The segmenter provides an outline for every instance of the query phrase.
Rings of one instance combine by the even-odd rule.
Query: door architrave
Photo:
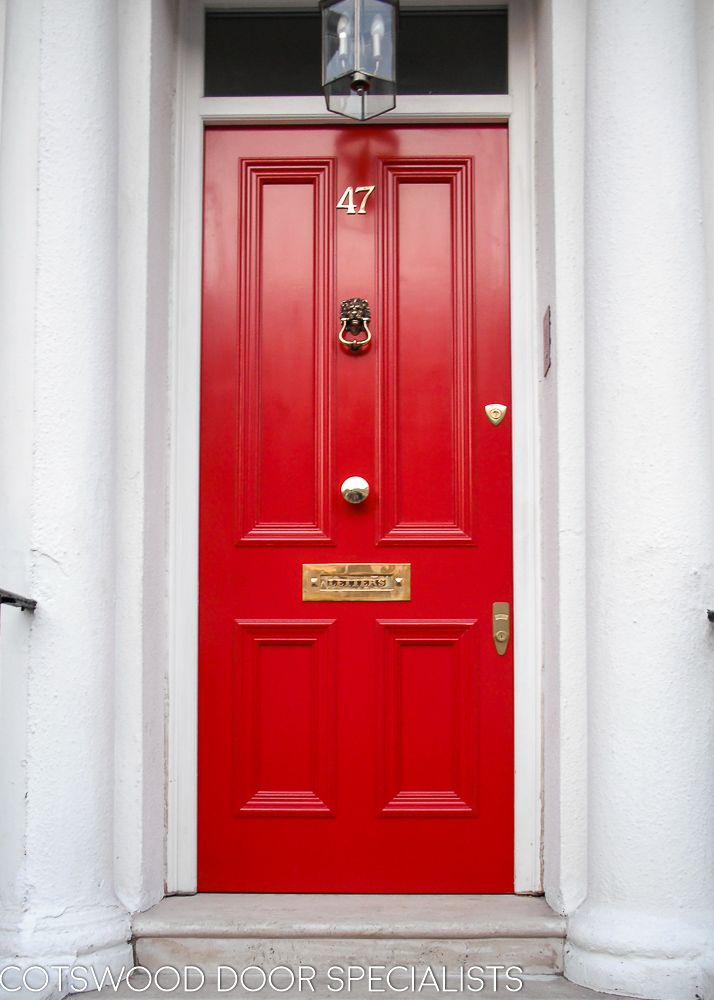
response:
[[[206,9],[264,8],[273,11],[312,7],[295,0],[180,0],[178,40],[174,204],[175,217],[170,373],[169,617],[167,827],[167,893],[196,892],[197,750],[198,459],[199,451],[203,135],[205,124],[337,124],[336,116],[326,111],[322,98],[202,98],[204,21]],[[511,263],[511,321],[513,450],[515,823],[515,892],[528,894],[542,892],[542,741],[541,624],[542,620],[538,433],[539,423],[538,388],[540,357],[535,336],[535,210],[533,166],[533,26],[530,0],[503,0],[509,11],[509,95],[401,97],[397,111],[388,115],[392,123],[455,124],[508,123]],[[493,6],[484,0],[451,0],[452,5],[471,7]],[[402,0],[405,7],[431,6],[428,0]]]

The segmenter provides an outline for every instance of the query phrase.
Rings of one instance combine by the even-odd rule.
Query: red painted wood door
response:
[[[492,637],[492,603],[512,600],[510,408],[500,426],[491,425],[483,408],[490,403],[510,404],[507,167],[507,130],[500,126],[479,127],[352,127],[211,129],[206,134],[201,447],[198,886],[200,891],[505,892],[513,891],[513,708],[512,647],[499,656]],[[302,598],[302,564],[411,564],[411,600],[399,602],[305,602]],[[340,302],[353,296],[369,300],[373,343],[356,354],[338,345]],[[346,503],[339,487],[351,475],[365,477],[372,491],[363,505]],[[355,211],[337,207],[345,188],[373,187],[374,193],[354,192]]]

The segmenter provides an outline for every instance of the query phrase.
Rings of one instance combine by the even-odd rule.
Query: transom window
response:
[[[321,94],[321,25],[319,12],[208,12],[206,16],[205,96],[315,96]],[[503,94],[508,93],[507,10],[440,10],[402,10],[400,14],[397,56],[398,95]]]

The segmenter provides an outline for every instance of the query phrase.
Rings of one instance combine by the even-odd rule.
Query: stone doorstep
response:
[[[263,968],[311,966],[323,973],[331,966],[407,965],[423,969],[428,965],[453,971],[465,965],[516,965],[532,976],[562,973],[565,922],[540,897],[455,895],[200,894],[165,898],[152,909],[135,917],[133,929],[137,963],[154,972],[163,965],[200,967],[208,977],[221,964],[241,969],[254,964]]]
[[[366,1000],[367,994],[355,991],[349,994],[331,993],[317,988],[313,994],[291,990],[284,993],[266,989],[256,992],[239,990],[218,994],[214,988],[208,985],[198,991],[177,990],[169,994],[153,988],[138,993],[125,983],[115,990],[110,988],[85,994],[86,1000],[100,1000],[102,994],[115,1000],[168,1000],[244,1000],[304,1000],[309,997],[313,1000]],[[517,993],[509,992],[501,985],[496,992],[461,994],[472,999],[491,997],[525,1000],[623,1000],[612,995],[595,992],[568,982],[562,976],[551,975],[539,977],[524,977],[523,989]],[[392,994],[402,1000],[438,1000],[443,995],[432,991],[427,992]],[[372,994],[375,1000],[380,994]]]

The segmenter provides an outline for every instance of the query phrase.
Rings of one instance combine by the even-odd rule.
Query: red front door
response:
[[[198,886],[200,891],[503,892],[513,891],[513,708],[512,645],[500,654],[493,639],[492,603],[512,601],[510,409],[498,426],[486,414],[488,404],[510,405],[507,185],[507,130],[503,127],[377,127],[212,128],[206,135],[201,457]],[[339,345],[340,303],[355,296],[370,303],[372,343],[358,352]],[[370,496],[358,505],[344,500],[339,487],[350,475],[367,479]],[[357,575],[346,564],[364,564]]]

